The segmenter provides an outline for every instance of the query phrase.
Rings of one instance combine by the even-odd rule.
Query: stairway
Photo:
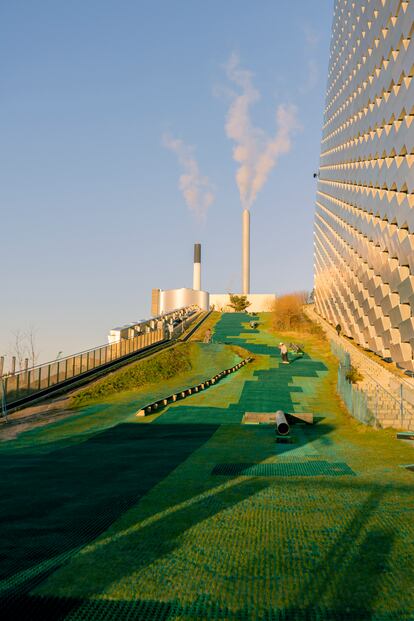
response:
[[[363,378],[357,385],[358,390],[366,394],[368,408],[376,421],[376,425],[381,428],[414,429],[414,387],[413,382],[399,377],[376,362],[366,355],[357,347],[343,337],[338,337],[335,328],[317,314],[312,306],[308,305],[304,309],[310,320],[321,326],[329,340],[337,344],[349,354],[352,365],[360,371]]]

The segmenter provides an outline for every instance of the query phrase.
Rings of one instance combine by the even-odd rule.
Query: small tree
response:
[[[30,365],[33,367],[37,365],[39,355],[38,355],[36,339],[36,329],[32,325],[29,330],[26,334],[27,350],[28,350]]]
[[[36,335],[36,330],[32,325],[27,332],[22,332],[19,330],[13,333],[14,340],[9,353],[11,356],[16,358],[19,370],[24,370],[26,363],[34,367],[37,363],[39,355],[37,350]]]
[[[229,294],[230,300],[230,304],[229,302],[230,307],[234,309],[235,312],[242,312],[246,310],[251,304],[248,300],[246,295],[242,295],[240,296],[233,294]]]

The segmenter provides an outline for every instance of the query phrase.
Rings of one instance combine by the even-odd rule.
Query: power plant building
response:
[[[315,303],[317,312],[334,326],[340,324],[342,332],[362,346],[396,362],[404,369],[414,371],[414,50],[414,2],[397,0],[335,0],[329,68],[317,192],[315,222]]]
[[[210,304],[209,293],[201,289],[201,244],[197,243],[194,246],[193,277],[193,288],[181,288],[165,290],[157,289],[152,289],[151,315],[156,316],[161,315],[185,307],[197,305],[201,309],[205,311],[209,310]]]

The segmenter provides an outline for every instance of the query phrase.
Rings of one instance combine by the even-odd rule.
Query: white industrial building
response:
[[[247,309],[248,312],[271,312],[276,298],[276,294],[247,294],[247,298],[250,303]],[[233,311],[230,305],[230,296],[229,292],[224,294],[210,294],[210,307],[221,312],[229,312]]]
[[[227,312],[233,311],[230,305],[230,293],[209,293],[201,289],[201,244],[194,244],[193,288],[182,288],[165,290],[153,289],[152,294],[151,314],[155,316],[164,314],[178,308],[196,305],[202,310],[206,311],[212,309]],[[248,210],[244,210],[242,216],[242,295],[246,295],[250,303],[248,312],[270,312],[276,298],[275,294],[250,294],[250,214]]]
[[[180,308],[197,305],[202,310],[207,311],[210,307],[209,293],[205,291],[201,290],[201,244],[197,243],[194,247],[193,278],[193,288],[182,288],[165,290],[157,289],[152,290],[151,314],[154,316],[161,315],[170,312],[175,309]]]

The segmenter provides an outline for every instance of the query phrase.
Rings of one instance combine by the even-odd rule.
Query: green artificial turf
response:
[[[48,452],[84,442],[94,435],[120,424],[128,422],[152,422],[153,416],[142,420],[136,418],[136,413],[145,405],[196,384],[239,362],[241,358],[236,349],[219,344],[208,345],[201,343],[185,344],[189,354],[185,363],[185,370],[172,377],[164,377],[153,383],[147,383],[132,390],[122,390],[115,394],[110,394],[74,409],[73,415],[43,427],[37,427],[21,434],[14,441],[0,444],[0,453],[22,451],[30,453]],[[142,364],[141,361],[131,365],[132,373],[126,368],[111,374],[111,385],[117,382],[117,376],[134,375],[134,369]],[[163,356],[163,352],[152,357]]]
[[[282,366],[277,345],[282,336],[270,334],[265,316],[256,331],[249,328],[245,314],[225,314],[215,327],[214,344],[199,351],[198,372],[209,371],[223,361],[223,343],[242,346],[253,352],[255,361],[208,390],[198,393],[145,421],[126,416],[127,408],[154,394],[155,388],[133,399],[129,393],[101,406],[101,413],[89,413],[87,408],[70,422],[63,444],[65,421],[37,433],[31,432],[0,447],[0,465],[6,486],[2,500],[4,573],[0,588],[2,610],[15,618],[192,620],[203,619],[238,621],[337,620],[412,620],[414,607],[413,582],[414,512],[413,473],[398,466],[413,462],[413,448],[395,438],[395,432],[365,428],[346,415],[335,393],[336,364],[327,344],[315,336],[303,337],[306,354]],[[279,408],[294,412],[312,411],[316,424],[291,427],[292,443],[277,444],[273,427],[240,424],[244,411],[272,411]],[[81,421],[97,417],[92,427]]]
[[[93,383],[89,386],[78,391],[71,401],[71,407],[77,407],[92,403],[99,402],[106,398],[123,392],[145,388],[154,383],[158,384],[178,375],[185,375],[192,370],[194,358],[200,348],[192,343],[177,343],[172,347],[126,366]]]

